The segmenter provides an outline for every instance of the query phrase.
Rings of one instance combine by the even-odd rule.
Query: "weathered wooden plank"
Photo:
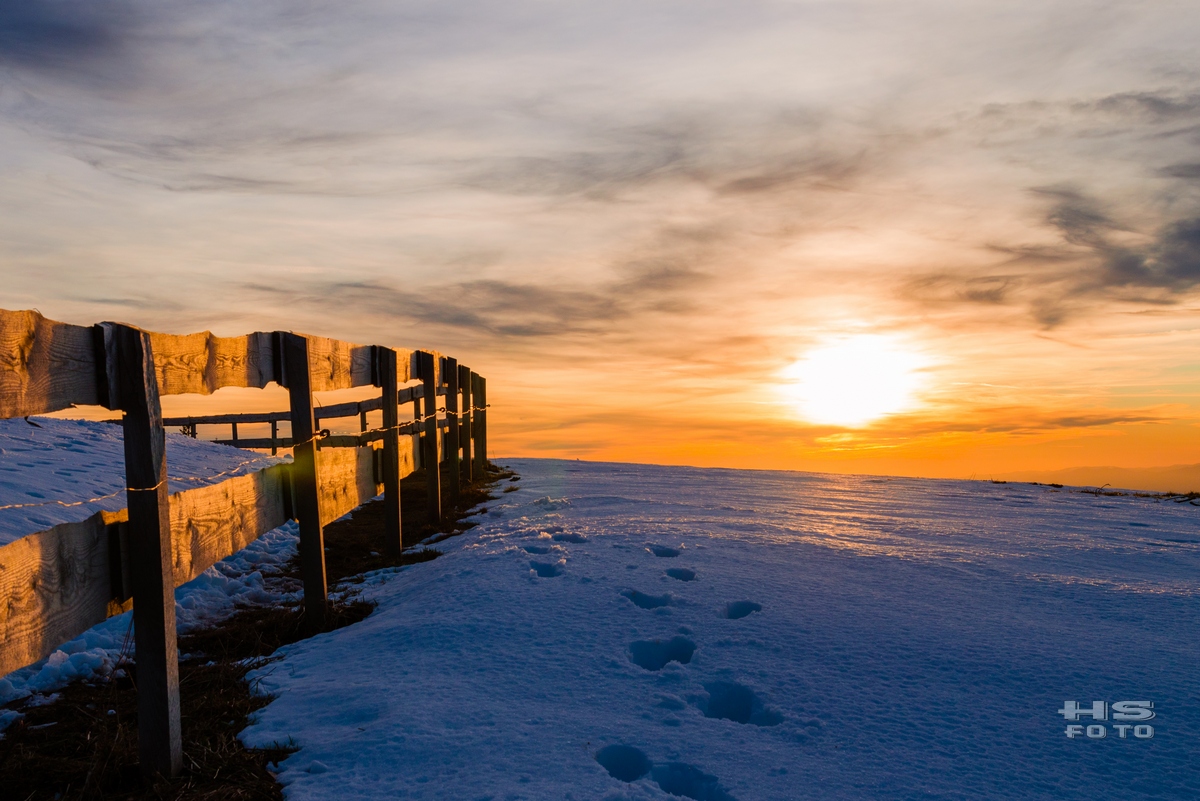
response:
[[[59,645],[108,617],[108,602],[113,595],[109,570],[107,526],[127,518],[127,512],[99,512],[80,522],[61,524],[0,547],[0,676],[48,656]]]
[[[155,365],[161,395],[193,393],[206,395],[226,386],[251,387],[261,388],[277,379],[277,367],[275,363],[273,334],[260,332],[238,337],[215,337],[208,331],[193,334],[179,335],[150,332],[151,340],[156,356]]]
[[[14,311],[0,310],[0,418],[41,414],[68,408],[76,404],[94,404],[98,402],[95,359],[92,328],[72,325],[47,319],[35,311]]]
[[[211,425],[248,424],[277,422],[290,420],[290,411],[280,411],[278,412],[246,413],[238,413],[185,417],[178,417],[164,418],[163,422],[164,426],[170,427],[192,425]]]
[[[106,374],[116,374],[115,395],[109,394],[109,404],[123,410],[123,435],[129,516],[128,527],[130,580],[133,593],[137,679],[139,761],[143,774],[177,775],[182,766],[178,664],[171,534],[167,481],[166,446],[151,337],[148,333],[124,324],[101,323]]]
[[[97,386],[93,328],[51,321],[35,311],[0,311],[0,418],[47,413],[78,405],[98,404],[105,400]],[[150,332],[160,396],[190,393],[207,395],[225,386],[260,387],[282,379],[280,366],[275,361],[275,335],[264,331],[236,337],[216,337],[208,331],[182,335]],[[322,337],[307,337],[313,357],[312,391],[324,391],[372,385],[371,348]],[[401,384],[412,379],[412,351],[398,351],[398,380]]]
[[[172,541],[172,557],[176,587],[192,580],[213,564],[245,547],[263,534],[288,521],[284,494],[288,491],[289,465],[280,464],[249,474],[232,478],[217,484],[186,491],[171,497],[170,514]]]
[[[307,340],[310,360],[311,388],[313,392],[336,390],[357,386],[371,385],[370,348],[323,337],[303,335],[292,335],[303,337]]]
[[[0,676],[48,656],[59,645],[123,609],[110,603],[121,591],[113,587],[107,527],[128,520],[128,512],[124,510],[116,512],[101,511],[84,521],[56,526],[0,547]],[[229,479],[219,484],[184,491],[170,496],[171,558],[176,587],[194,578],[208,567],[286,522],[287,465],[276,465],[257,472]],[[371,448],[321,451],[324,485],[322,519],[334,520],[378,493],[381,486],[374,484]],[[399,472],[401,478],[413,472],[412,439],[406,436],[399,441]]]
[[[330,523],[377,496],[382,490],[382,485],[374,482],[374,453],[375,447],[374,443],[369,447],[329,449],[320,451],[318,457],[322,480],[319,490],[320,512],[322,526]]]

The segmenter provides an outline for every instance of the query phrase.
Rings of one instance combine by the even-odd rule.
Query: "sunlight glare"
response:
[[[904,411],[915,405],[917,391],[923,383],[922,368],[927,365],[925,359],[893,338],[885,335],[863,334],[830,341],[817,346],[783,372],[783,377],[788,381],[785,392],[802,417],[809,422],[847,427],[860,427],[884,416]]]

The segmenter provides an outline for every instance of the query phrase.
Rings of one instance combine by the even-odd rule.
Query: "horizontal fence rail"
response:
[[[486,381],[454,360],[436,353],[357,345],[290,332],[259,332],[239,337],[159,334],[116,323],[80,326],[48,320],[36,311],[0,311],[0,419],[44,414],[80,405],[98,405],[123,412],[128,509],[98,512],[80,522],[61,524],[0,547],[0,676],[46,656],[62,643],[112,615],[133,608],[137,635],[139,750],[143,772],[175,775],[181,767],[177,650],[175,642],[174,589],[288,520],[299,521],[305,617],[311,626],[321,623],[327,599],[322,527],[383,492],[388,549],[401,552],[399,480],[426,466],[431,521],[440,519],[441,462],[450,462],[454,497],[460,480],[482,477],[486,460]],[[217,441],[249,448],[293,448],[293,461],[171,495],[166,477],[165,428],[177,426],[194,437],[198,425],[230,425],[232,439]],[[165,394],[210,394],[226,386],[265,387],[272,382],[288,388],[291,409],[277,412],[162,418],[159,398]],[[382,394],[369,400],[315,407],[312,393],[363,386],[376,386]],[[360,433],[334,436],[319,427],[320,421],[358,416]],[[270,424],[271,437],[238,438],[238,424]],[[382,410],[383,426],[370,430],[366,413]],[[411,421],[400,422],[398,406],[413,403]],[[291,437],[278,437],[279,422],[291,424]]]

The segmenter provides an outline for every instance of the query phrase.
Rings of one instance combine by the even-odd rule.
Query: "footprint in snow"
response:
[[[708,696],[698,696],[691,699],[704,715],[709,718],[729,720],[741,724],[749,724],[766,727],[778,725],[783,719],[782,715],[776,711],[768,708],[752,689],[739,683],[727,681],[715,681],[704,685]]]
[[[607,746],[596,753],[595,759],[612,777],[626,783],[634,782],[648,775],[666,793],[699,801],[736,801],[720,785],[716,777],[705,773],[694,766],[685,763],[675,762],[654,765],[645,753],[636,747],[620,744]]]
[[[614,778],[627,783],[638,780],[650,772],[652,764],[648,757],[640,750],[634,747],[625,745],[610,745],[599,750],[595,756],[596,761]]]
[[[744,618],[751,614],[762,610],[762,605],[751,601],[736,601],[728,604],[725,609],[723,616],[728,619],[735,620]]]
[[[656,557],[665,558],[674,558],[679,556],[681,552],[679,549],[656,545],[651,545],[646,548],[653,553]]]
[[[648,671],[660,671],[670,662],[689,664],[697,646],[688,637],[676,636],[668,640],[646,640],[633,642],[630,646],[631,661]]]
[[[696,578],[696,572],[690,569],[684,568],[672,568],[665,571],[666,575],[674,579],[686,582],[690,582]]]
[[[663,791],[671,795],[686,797],[698,801],[736,801],[720,785],[716,777],[705,773],[695,766],[678,762],[672,762],[654,766],[651,770],[650,775]]]
[[[540,578],[556,577],[563,573],[563,562],[553,563],[548,563],[530,560],[530,569]]]
[[[589,539],[585,536],[577,533],[557,533],[552,535],[552,539],[559,542],[582,543],[586,543]]]
[[[640,608],[648,610],[668,606],[672,600],[670,594],[658,595],[651,595],[635,590],[631,589],[619,593],[627,598]]]

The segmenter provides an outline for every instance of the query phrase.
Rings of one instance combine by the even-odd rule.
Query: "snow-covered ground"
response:
[[[259,672],[262,690],[279,695],[241,736],[251,746],[293,739],[302,748],[278,766],[289,799],[741,799],[1200,799],[1200,509],[1186,505],[1017,485],[511,459],[524,480],[477,518],[481,526],[440,544],[442,559],[370,577],[368,593],[380,607],[362,623],[286,647],[282,659]],[[1104,739],[1068,738],[1060,710],[1066,701],[1153,701],[1153,738],[1121,737],[1110,719]]]
[[[0,508],[0,546],[61,523],[81,521],[103,508],[110,511],[126,508],[122,428],[120,424],[40,418],[0,420],[0,506],[13,508]],[[259,470],[279,460],[272,457],[170,433],[166,436],[169,491],[173,493],[221,481],[238,474]],[[67,506],[57,502],[71,503],[104,497],[96,502]]]
[[[302,748],[278,767],[289,798],[700,799],[1200,798],[1200,606],[1200,509],[1182,504],[1017,485],[511,459],[523,479],[478,516],[479,527],[440,544],[442,559],[368,576],[367,592],[380,606],[365,622],[291,646],[258,675],[263,690],[279,695],[241,736],[251,746],[291,740]],[[41,430],[18,420],[0,422],[0,504],[81,499],[116,491],[122,486],[120,432],[111,425],[39,420]],[[294,595],[266,578],[296,547],[291,524],[269,534],[176,592],[182,629],[219,621],[238,602],[275,603]],[[129,631],[128,613],[95,627],[42,662],[0,679],[0,701],[51,692],[72,677],[109,673]],[[1104,739],[1068,738],[1060,710],[1065,702],[1152,700],[1154,737],[1121,737],[1110,719]],[[264,465],[255,454],[172,436],[167,450],[171,476],[207,476]],[[0,513],[0,543],[98,508],[42,506]]]

